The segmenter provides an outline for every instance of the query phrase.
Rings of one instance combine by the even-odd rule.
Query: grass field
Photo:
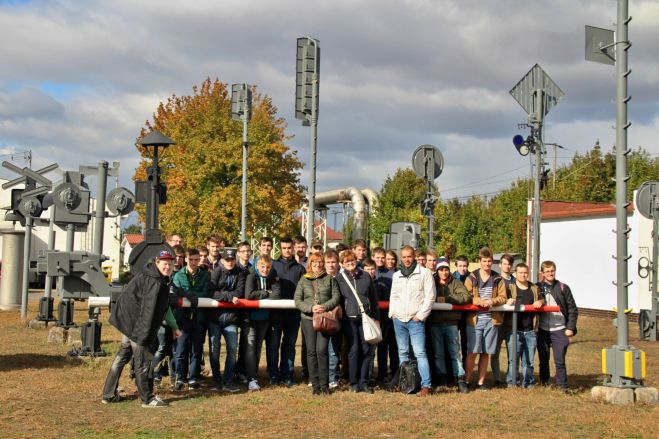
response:
[[[379,391],[372,395],[338,391],[327,397],[313,397],[305,384],[291,388],[266,386],[258,393],[219,394],[204,390],[176,393],[161,389],[158,393],[172,405],[162,409],[142,409],[138,400],[135,387],[125,372],[121,382],[129,401],[104,406],[100,401],[101,389],[114,354],[118,348],[119,333],[107,324],[103,324],[103,348],[111,354],[103,358],[67,357],[68,347],[47,343],[47,331],[28,329],[17,312],[0,312],[0,438],[85,437],[185,438],[190,437],[375,437],[518,437],[657,437],[659,430],[659,406],[613,406],[591,400],[589,388],[600,383],[600,350],[615,342],[616,333],[609,320],[584,317],[579,320],[579,333],[569,351],[567,359],[571,390],[567,395],[551,388],[517,389],[500,389],[463,395],[450,391],[423,398]],[[645,350],[647,355],[648,385],[659,386],[659,343],[639,342],[633,325],[630,329],[633,345]],[[84,322],[86,311],[76,311],[75,322]],[[36,303],[31,306],[32,316],[36,315]]]

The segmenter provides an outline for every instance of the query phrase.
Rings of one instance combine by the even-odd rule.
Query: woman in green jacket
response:
[[[313,325],[313,314],[330,311],[340,304],[340,293],[336,282],[333,277],[324,271],[324,258],[322,254],[315,253],[310,255],[307,267],[307,272],[300,280],[297,286],[294,297],[296,308],[301,311],[301,325],[307,348],[307,362],[314,395],[329,395],[329,389],[328,385],[329,377],[328,345],[330,337],[314,330]]]

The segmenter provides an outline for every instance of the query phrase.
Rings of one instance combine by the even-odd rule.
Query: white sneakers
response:
[[[252,392],[253,391],[259,391],[260,389],[260,387],[256,379],[253,379],[249,381],[248,387],[248,391]]]

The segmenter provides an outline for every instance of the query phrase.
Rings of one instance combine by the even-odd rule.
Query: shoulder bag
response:
[[[341,330],[341,325],[339,316],[340,308],[340,304],[331,310],[321,313],[313,313],[313,327],[315,331],[320,332],[326,335],[332,335]],[[316,280],[311,280],[312,288],[314,292],[314,302],[319,305],[319,295],[317,289]]]
[[[382,332],[379,324],[366,313],[363,305],[354,287],[345,274],[345,272],[341,272],[342,275],[352,292],[356,300],[360,310],[362,321],[362,330],[364,335],[364,339],[370,344],[377,344],[382,341]]]

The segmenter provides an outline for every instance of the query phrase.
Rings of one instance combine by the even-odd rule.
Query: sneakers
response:
[[[117,393],[115,393],[115,395],[113,397],[109,398],[102,398],[102,401],[100,401],[104,404],[116,403],[120,402],[124,400],[124,398]]]
[[[294,386],[295,386],[295,381],[292,379],[288,379],[285,381],[285,385],[290,388]]]
[[[243,373],[236,373],[236,376],[237,380],[244,384],[247,384],[249,380],[248,379]]]
[[[477,389],[481,391],[489,391],[489,387],[485,384],[484,383],[482,384],[478,384],[478,385]]]
[[[188,385],[188,388],[191,390],[199,389],[200,388],[200,384],[198,382],[194,381],[190,381]]]
[[[212,386],[210,388],[211,391],[220,391],[222,390],[222,386],[221,383],[217,382],[214,382]]]
[[[176,381],[173,387],[173,390],[176,391],[180,391],[184,389],[184,386],[188,383],[185,383],[181,381]]]
[[[249,381],[248,387],[248,391],[252,392],[261,390],[260,389],[260,387],[256,379],[253,379]]]
[[[144,408],[156,408],[165,407],[169,406],[169,404],[158,397],[156,396],[148,403],[143,403],[142,406]]]
[[[308,383],[308,387],[312,387],[313,385],[313,384],[310,380]]]
[[[229,393],[236,393],[240,391],[240,388],[236,386],[236,385],[232,383],[227,383],[229,384],[225,384],[222,390]]]
[[[331,389],[335,389],[339,387],[339,384],[335,381],[333,381],[329,383],[329,388]]]

